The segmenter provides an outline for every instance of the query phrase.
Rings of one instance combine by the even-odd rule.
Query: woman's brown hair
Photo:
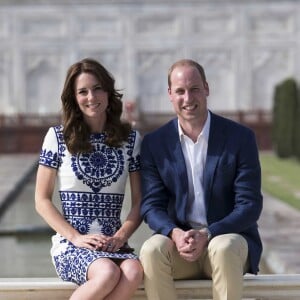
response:
[[[131,129],[131,125],[121,121],[122,107],[122,94],[115,89],[115,81],[112,75],[96,60],[90,58],[86,58],[72,65],[71,65],[67,73],[61,97],[62,102],[63,120],[63,133],[65,142],[69,152],[73,154],[91,152],[93,149],[90,140],[91,131],[88,125],[84,122],[83,115],[78,106],[75,95],[75,81],[78,76],[83,73],[89,73],[94,75],[100,82],[102,87],[108,94],[108,101],[107,118],[105,128],[106,139],[105,143],[110,146],[115,147],[121,146],[122,142],[127,140]]]

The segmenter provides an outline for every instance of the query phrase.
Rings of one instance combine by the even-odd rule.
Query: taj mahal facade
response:
[[[268,113],[272,111],[274,86],[288,76],[300,81],[300,1],[292,0],[83,0],[0,0],[0,116],[9,117],[20,115],[37,115],[41,117],[60,114],[60,96],[67,68],[76,61],[86,57],[92,57],[100,61],[114,76],[118,87],[124,95],[124,101],[133,104],[137,112],[143,116],[152,115],[160,116],[172,115],[173,111],[167,96],[167,72],[171,64],[180,58],[190,58],[196,60],[205,68],[208,82],[210,87],[209,108],[216,112],[229,113],[237,111],[263,111]]]

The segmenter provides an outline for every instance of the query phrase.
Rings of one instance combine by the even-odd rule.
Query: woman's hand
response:
[[[123,246],[126,241],[122,238],[119,236],[113,236],[111,237],[105,237],[107,238],[107,242],[103,245],[101,250],[109,252],[114,252],[118,250]]]
[[[110,252],[114,252],[124,245],[125,241],[124,239],[119,236],[111,236],[113,237],[103,235],[101,234],[87,234],[83,235],[79,234],[72,238],[71,242],[77,247],[86,248],[92,250],[98,250]]]
[[[72,244],[73,244],[77,247],[86,248],[92,250],[103,250],[103,249],[110,239],[111,238],[101,234],[89,234],[81,235],[83,234],[78,234],[71,240]]]

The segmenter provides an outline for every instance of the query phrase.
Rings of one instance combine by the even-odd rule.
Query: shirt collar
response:
[[[208,111],[208,115],[203,128],[199,135],[197,140],[199,140],[200,135],[201,136],[205,137],[203,138],[208,141],[211,119],[210,111]],[[181,127],[178,118],[178,128],[179,138],[181,142],[185,134],[184,133]]]

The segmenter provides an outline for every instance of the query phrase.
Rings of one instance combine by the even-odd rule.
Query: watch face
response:
[[[212,237],[211,232],[210,233],[209,229],[206,229],[208,241],[210,241]]]

